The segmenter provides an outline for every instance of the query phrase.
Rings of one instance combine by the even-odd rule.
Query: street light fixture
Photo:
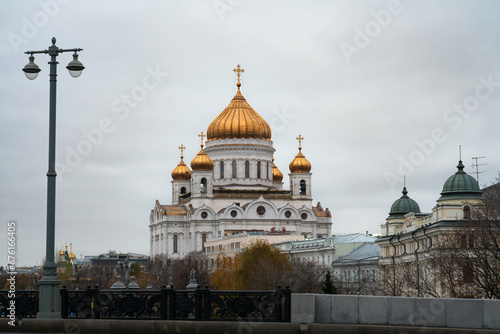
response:
[[[56,182],[55,158],[56,134],[56,102],[57,62],[56,58],[60,53],[67,52],[74,52],[73,59],[67,66],[71,76],[78,77],[85,67],[78,60],[78,52],[84,50],[79,48],[75,49],[60,49],[55,45],[56,41],[55,37],[52,37],[52,44],[48,49],[40,51],[28,51],[24,54],[30,54],[29,62],[23,69],[28,79],[34,80],[41,70],[34,62],[34,58],[33,54],[45,53],[51,56],[49,77],[50,87],[49,110],[49,157],[47,177],[47,222],[46,245],[46,260],[44,266],[43,276],[39,281],[39,307],[38,318],[60,318],[60,281],[56,278],[57,266],[54,260],[55,244],[55,204]]]
[[[41,71],[39,67],[34,62],[34,57],[32,53],[29,58],[29,63],[23,68],[23,72],[24,70],[26,76],[29,80],[33,80],[37,77],[39,72]]]
[[[79,77],[81,74],[84,68],[85,68],[79,60],[78,62],[78,54],[75,52],[73,55],[73,59],[68,65],[66,68],[68,69],[71,76],[75,78]]]

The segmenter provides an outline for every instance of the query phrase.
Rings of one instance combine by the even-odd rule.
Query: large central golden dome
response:
[[[212,140],[234,138],[252,138],[270,140],[271,138],[271,130],[269,125],[248,103],[240,92],[240,87],[241,85],[238,79],[238,91],[230,103],[209,126],[207,132],[207,140]]]

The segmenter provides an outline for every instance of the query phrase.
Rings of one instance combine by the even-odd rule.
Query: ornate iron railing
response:
[[[61,291],[61,318],[100,319],[155,319],[162,320],[245,321],[290,322],[291,318],[291,293],[288,287],[282,290],[279,285],[275,291],[225,291],[211,290],[207,287],[193,290],[176,290],[165,286],[160,290],[99,290],[97,285],[93,289],[89,286],[84,290],[67,290],[65,286]],[[16,291],[16,318],[35,317],[38,310],[38,291]],[[7,317],[9,301],[7,297],[7,291],[0,291],[0,317]]]
[[[11,305],[11,301],[14,301],[12,309],[14,310],[16,318],[23,318],[36,317],[39,307],[39,291],[28,290],[16,291],[14,298],[9,298],[9,290],[2,290],[0,293],[0,317],[6,317],[10,314],[9,306]]]

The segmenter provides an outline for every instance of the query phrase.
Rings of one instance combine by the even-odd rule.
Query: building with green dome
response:
[[[396,233],[396,228],[400,227],[404,224],[405,220],[405,215],[409,213],[421,214],[420,208],[417,202],[408,196],[408,192],[405,185],[402,192],[403,195],[393,203],[390,210],[389,215],[386,219],[386,223],[381,226],[382,231],[382,235],[387,235]]]
[[[376,243],[381,247],[380,270],[380,286],[382,294],[427,297],[450,297],[450,291],[446,288],[445,275],[430,264],[430,251],[435,249],[446,240],[452,240],[449,236],[457,233],[463,221],[470,219],[472,210],[482,202],[482,192],[477,181],[464,171],[464,166],[460,160],[457,166],[457,171],[444,182],[440,197],[436,200],[436,204],[430,213],[422,213],[417,202],[409,197],[405,186],[403,190],[403,195],[393,203],[385,223],[381,225],[381,236]],[[470,290],[465,289],[454,289],[465,293],[456,297],[470,297],[475,295]],[[456,277],[454,281],[465,286],[467,282],[463,277]],[[425,281],[426,289],[422,288]]]

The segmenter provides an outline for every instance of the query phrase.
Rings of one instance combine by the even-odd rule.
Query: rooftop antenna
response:
[[[474,159],[475,161],[471,166],[476,169],[476,180],[478,183],[479,185],[479,174],[486,172],[484,171],[479,171],[479,166],[483,166],[488,164],[486,163],[480,164],[478,163],[478,159],[482,159],[487,157],[484,156],[480,156],[482,157],[472,157],[473,161]]]

